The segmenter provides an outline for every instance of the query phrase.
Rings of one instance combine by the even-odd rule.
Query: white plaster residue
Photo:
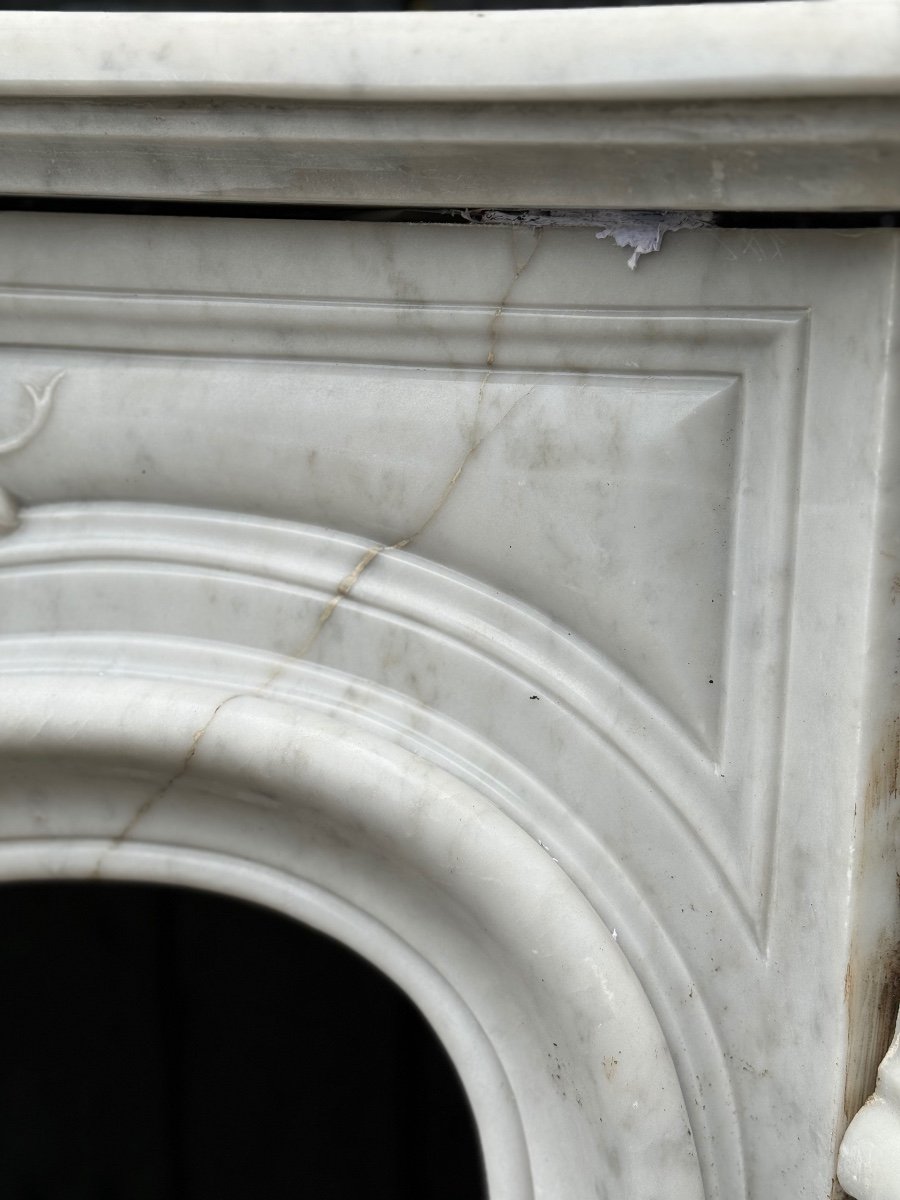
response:
[[[680,230],[707,228],[713,226],[713,217],[711,212],[668,211],[639,211],[592,209],[558,209],[554,210],[525,210],[518,212],[487,210],[479,212],[464,209],[463,216],[474,223],[509,225],[522,225],[535,228],[558,227],[579,227],[594,228],[598,239],[610,237],[621,247],[630,247],[635,251],[628,260],[628,267],[634,271],[641,256],[659,250],[665,233]]]
[[[595,235],[599,240],[611,236],[619,247],[633,247],[633,253],[628,260],[628,267],[634,271],[641,256],[660,250],[664,234],[680,230],[706,228],[712,224],[712,215],[708,213],[680,212],[612,212],[605,214],[607,219]]]

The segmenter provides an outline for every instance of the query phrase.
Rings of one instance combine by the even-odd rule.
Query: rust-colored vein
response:
[[[192,736],[191,743],[179,766],[167,780],[153,791],[135,810],[125,825],[104,849],[98,857],[91,874],[94,879],[100,877],[105,862],[109,855],[131,836],[134,830],[152,808],[161,800],[167,796],[178,782],[187,772],[202,740],[222,708],[242,693],[236,693],[225,698],[216,705],[207,721]]]
[[[469,447],[447,482],[433,508],[413,532],[390,545],[376,544],[366,550],[351,571],[342,578],[320,612],[312,630],[303,643],[272,670],[255,688],[228,696],[216,705],[207,721],[192,736],[191,743],[178,769],[140,804],[124,827],[99,856],[93,872],[94,877],[98,877],[108,856],[122,844],[157,803],[167,796],[188,771],[202,742],[219,713],[225,705],[240,697],[248,698],[262,694],[272,686],[291,663],[307,657],[340,604],[351,594],[363,575],[383,553],[405,549],[427,529],[444,509],[470,462],[484,444],[534,390],[534,385],[517,398],[489,430],[479,433],[485,389],[493,372],[499,336],[499,327],[513,290],[534,257],[540,242],[540,229],[534,235],[530,251],[524,261],[516,266],[507,289],[494,310],[489,327],[489,341],[484,373],[480,381]]]

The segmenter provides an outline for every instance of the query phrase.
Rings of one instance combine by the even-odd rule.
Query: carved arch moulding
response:
[[[70,671],[61,675],[7,676],[0,870],[5,878],[133,878],[214,888],[278,908],[339,937],[385,970],[417,1001],[443,1038],[468,1089],[482,1138],[491,1196],[516,1198],[557,1195],[650,1194],[660,1162],[681,1196],[703,1195],[683,1097],[662,1032],[626,959],[585,898],[543,848],[472,787],[382,734],[306,705],[246,694],[225,705],[217,688],[136,676],[99,680]],[[201,741],[195,735],[214,710],[219,714]],[[184,745],[197,747],[186,770]]]
[[[853,924],[866,899],[852,868],[874,832],[891,830],[885,782],[865,809],[865,772],[877,747],[859,733],[887,711],[872,667],[877,639],[887,640],[886,478],[893,433],[887,397],[888,322],[898,254],[895,233],[695,231],[678,235],[631,274],[621,250],[579,230],[69,216],[6,213],[0,222],[0,483],[19,509],[0,545],[0,870],[5,878],[144,878],[220,889],[280,908],[347,941],[391,974],[423,1008],[457,1062],[479,1122],[493,1200],[595,1196],[701,1200],[829,1194],[847,1097],[864,1087],[882,1048],[855,1046],[861,1015],[844,1007],[848,959],[876,987],[880,953]],[[852,355],[845,346],[847,307],[854,312]]]

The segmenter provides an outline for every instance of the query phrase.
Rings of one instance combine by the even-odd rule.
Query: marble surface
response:
[[[898,437],[890,338],[900,242],[895,231],[682,230],[630,272],[625,251],[585,230],[4,214],[0,222],[0,708],[0,874],[7,878],[144,878],[211,887],[271,904],[337,934],[381,965],[420,1003],[451,1051],[476,1108],[494,1200],[599,1196],[723,1200],[829,1195],[842,1132],[867,1095],[890,1036],[891,950],[898,938],[895,692]]]
[[[213,23],[205,13],[125,13],[7,12],[0,14],[0,95],[114,95],[147,93],[288,96],[308,99],[498,101],[747,98],[896,94],[900,81],[900,5],[894,0],[781,0],[775,5],[766,2],[634,8],[625,14],[610,9],[376,13],[217,13]]]
[[[900,1024],[897,1033],[879,1069],[876,1091],[864,1107],[853,1119],[841,1146],[837,1173],[844,1188],[859,1200],[897,1200],[900,1195]]]
[[[5,194],[304,205],[725,210],[900,210],[900,7],[896,0],[781,0],[771,2],[553,11],[296,14],[0,12],[0,156]]]

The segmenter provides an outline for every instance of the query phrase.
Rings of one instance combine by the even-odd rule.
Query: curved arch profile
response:
[[[614,939],[573,883],[539,844],[472,787],[386,738],[256,695],[229,696],[202,686],[176,688],[161,679],[48,674],[13,677],[0,682],[0,878],[79,878],[140,879],[208,888],[275,907],[343,940],[395,979],[427,1015],[458,1067],[479,1126],[492,1200],[617,1197],[654,1200],[662,1178],[670,1200],[699,1200],[703,1191],[683,1101],[669,1052],[651,1007]]]

